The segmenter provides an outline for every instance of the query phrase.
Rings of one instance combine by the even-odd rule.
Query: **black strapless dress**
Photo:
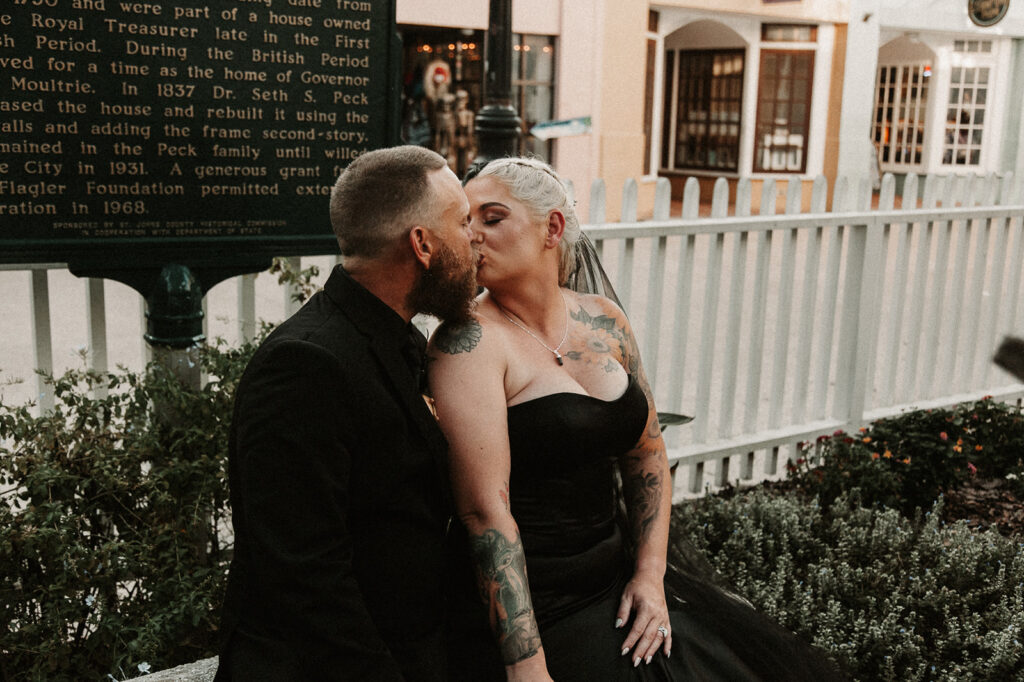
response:
[[[554,393],[507,408],[511,456],[510,507],[519,528],[526,558],[528,578],[549,672],[556,681],[805,679],[794,669],[776,678],[772,664],[758,660],[774,646],[753,646],[755,660],[750,663],[750,622],[744,625],[745,632],[733,632],[737,623],[753,615],[755,637],[775,627],[751,609],[705,583],[686,578],[667,585],[673,643],[671,658],[659,653],[648,663],[633,667],[631,655],[620,656],[629,624],[614,629],[619,599],[633,567],[624,539],[617,492],[616,459],[639,441],[648,417],[648,405],[641,387],[631,376],[622,396],[609,402],[578,393]],[[449,664],[450,680],[505,680],[505,674],[477,592],[464,529],[454,523],[451,542]],[[770,636],[795,641],[795,637],[777,628]],[[720,616],[738,609],[740,618]],[[687,597],[697,590],[696,601]]]

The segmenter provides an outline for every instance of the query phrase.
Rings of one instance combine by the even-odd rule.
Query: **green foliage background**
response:
[[[230,546],[224,543],[229,522],[226,470],[228,429],[235,386],[254,346],[230,349],[215,345],[200,351],[199,360],[212,379],[201,391],[186,390],[176,378],[155,364],[142,375],[126,371],[101,375],[73,370],[53,381],[55,411],[36,418],[27,406],[0,406],[0,607],[5,627],[1,644],[0,672],[5,680],[123,679],[139,674],[139,664],[148,663],[152,671],[214,654]],[[108,397],[91,398],[91,388],[106,386]]]

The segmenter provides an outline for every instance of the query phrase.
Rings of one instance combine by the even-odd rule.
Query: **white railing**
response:
[[[621,223],[603,223],[603,187],[592,191],[590,235],[598,244],[605,264],[640,339],[659,410],[695,415],[692,425],[666,431],[671,458],[682,466],[676,476],[676,498],[735,481],[779,475],[780,457],[795,457],[798,443],[837,429],[854,429],[870,421],[911,409],[944,406],[989,395],[1008,401],[1024,397],[1024,386],[990,362],[1002,336],[1020,330],[1024,206],[1012,177],[929,177],[918,202],[918,177],[909,176],[897,211],[893,176],[885,176],[875,210],[869,185],[838,182],[829,213],[823,177],[811,187],[810,212],[801,214],[802,183],[787,181],[786,215],[774,215],[777,191],[773,179],[761,186],[760,216],[751,216],[751,181],[739,179],[731,216],[725,179],[717,180],[708,218],[700,218],[697,180],[686,183],[680,218],[668,219],[668,183],[658,187],[653,221],[635,221],[635,183],[626,182]]]
[[[869,185],[837,182],[829,212],[824,178],[817,178],[810,189],[809,212],[801,213],[803,186],[799,180],[787,181],[784,215],[775,215],[778,191],[774,180],[765,180],[760,189],[760,215],[751,216],[752,182],[740,179],[731,203],[725,179],[716,183],[708,217],[702,217],[697,181],[687,181],[680,214],[674,218],[667,180],[658,180],[652,220],[637,221],[637,183],[625,183],[620,222],[605,222],[605,186],[598,180],[591,189],[589,223],[583,227],[596,243],[639,338],[659,410],[695,415],[694,423],[666,431],[671,457],[677,463],[676,498],[700,493],[704,488],[780,475],[780,460],[795,456],[798,443],[837,429],[849,429],[908,409],[944,406],[990,394],[1005,401],[1024,398],[1024,386],[990,363],[998,341],[1024,324],[1021,270],[1024,263],[1024,203],[1013,177],[928,177],[918,202],[918,178],[907,177],[899,210],[892,176],[885,176],[874,209]],[[60,264],[0,267],[0,285],[11,294],[26,290],[23,309],[7,295],[0,369],[9,382],[0,386],[5,402],[34,399],[45,409],[52,401],[29,367],[57,371],[79,362],[72,349],[83,346],[92,367],[141,366],[147,359],[141,298],[122,284],[73,278]],[[207,334],[234,341],[252,337],[257,319],[279,322],[296,308],[290,293],[265,274],[243,276],[216,286],[205,299]],[[321,265],[321,282],[335,260],[317,257],[301,261]],[[85,311],[73,299],[85,295]],[[25,383],[9,384],[10,376],[19,376]],[[23,339],[26,327],[32,330],[31,343]]]

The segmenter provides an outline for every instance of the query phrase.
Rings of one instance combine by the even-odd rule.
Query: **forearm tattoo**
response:
[[[474,350],[481,339],[482,329],[478,321],[473,318],[465,322],[453,324],[445,323],[439,329],[434,339],[434,343],[437,349],[444,353],[453,355]]]
[[[535,619],[527,578],[524,552],[519,534],[511,541],[496,529],[488,529],[480,535],[470,535],[470,547],[477,573],[478,586],[482,600],[488,609],[491,626],[497,638],[505,665],[511,665],[537,654],[541,646],[541,642]]]
[[[662,483],[660,473],[641,471],[623,475],[623,490],[633,535],[637,543],[641,543],[648,538],[659,513],[662,493]]]

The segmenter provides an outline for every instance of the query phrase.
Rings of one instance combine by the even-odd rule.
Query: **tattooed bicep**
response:
[[[471,352],[477,347],[482,335],[482,327],[476,319],[471,319],[465,322],[457,323],[444,323],[438,329],[433,340],[434,347],[440,352],[451,355]]]

